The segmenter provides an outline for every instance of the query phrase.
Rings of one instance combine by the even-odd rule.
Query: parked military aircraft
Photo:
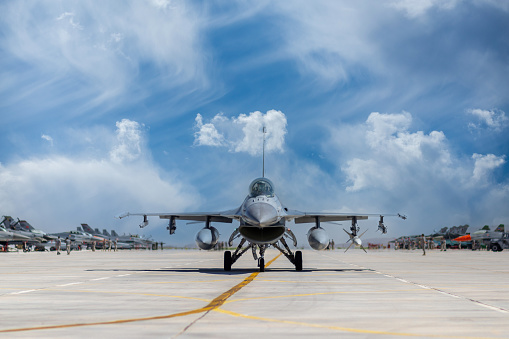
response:
[[[4,218],[0,224],[4,225],[5,229],[15,234],[27,237],[29,239],[24,242],[32,244],[40,243],[45,242],[51,239],[51,237],[48,237],[46,233],[40,230],[36,230],[29,224],[25,221],[20,220],[16,221],[10,216],[4,216]],[[20,226],[22,221],[24,223],[25,227]]]
[[[3,227],[0,226],[0,244],[4,245],[9,244],[13,244],[26,242],[26,241],[30,240],[30,238],[7,230]]]
[[[481,229],[470,234],[468,234],[452,239],[455,241],[461,242],[465,242],[475,240],[483,240],[500,239],[503,237],[504,233],[504,227],[505,226],[501,225],[494,230],[496,231],[489,232],[491,231]]]
[[[96,244],[98,248],[102,248],[103,240],[106,242],[113,241],[117,238],[107,235],[101,234],[97,228],[94,230],[87,224],[81,224],[84,231],[92,235],[96,240]],[[117,239],[117,248],[122,249],[130,249],[134,247],[131,244],[124,241],[120,241],[120,239]]]
[[[72,231],[56,233],[50,234],[55,237],[59,237],[62,239],[64,239],[68,237],[71,241],[76,243],[82,245],[82,244],[87,245],[92,243],[93,240],[98,241],[103,240],[85,232],[75,231],[70,230]]]
[[[379,217],[379,228],[385,234],[387,229],[383,221],[384,215],[376,214],[341,213],[325,213],[303,212],[289,209],[282,204],[275,193],[273,183],[264,176],[253,181],[249,187],[249,193],[239,208],[221,212],[167,213],[126,213],[118,218],[122,218],[133,215],[139,215],[144,217],[141,227],[148,226],[148,216],[157,216],[162,219],[169,219],[169,224],[167,228],[170,234],[175,233],[177,220],[205,221],[205,227],[196,234],[196,242],[200,249],[207,250],[212,249],[220,238],[217,229],[211,226],[211,222],[232,223],[234,219],[240,222],[239,227],[234,230],[229,239],[229,245],[232,246],[233,240],[240,237],[241,241],[233,254],[229,251],[224,252],[224,270],[230,271],[232,266],[250,247],[257,262],[261,272],[265,270],[264,253],[268,246],[276,248],[294,264],[297,271],[302,271],[302,251],[292,252],[284,237],[291,239],[295,247],[298,241],[292,231],[286,226],[286,222],[293,221],[297,224],[308,223],[316,224],[308,231],[308,241],[311,247],[316,250],[321,250],[327,247],[330,238],[321,226],[322,222],[342,221],[351,220],[350,237],[358,237],[359,228],[357,224],[358,220],[364,220],[374,216]],[[389,215],[396,216],[406,219],[406,217],[399,214]],[[249,243],[247,247],[243,249],[245,242]],[[257,248],[259,252],[259,259],[256,253]]]

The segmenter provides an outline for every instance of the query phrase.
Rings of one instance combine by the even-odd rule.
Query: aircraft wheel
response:
[[[495,243],[491,245],[491,248],[493,252],[496,252],[501,251],[501,248],[499,244]]]
[[[231,271],[232,261],[232,256],[230,251],[225,251],[224,254],[224,270],[227,271]]]
[[[302,252],[300,251],[296,251],[295,254],[295,265],[296,271],[302,271]]]
[[[264,258],[260,258],[259,261],[259,268],[260,272],[264,272],[265,271],[265,267]]]

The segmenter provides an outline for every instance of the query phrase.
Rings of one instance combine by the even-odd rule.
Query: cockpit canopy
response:
[[[265,178],[258,178],[253,181],[250,185],[250,196],[252,197],[256,197],[262,195],[264,195],[268,197],[273,197],[274,195],[274,191],[272,182],[269,179]]]

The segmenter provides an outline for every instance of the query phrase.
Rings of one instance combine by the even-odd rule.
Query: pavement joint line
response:
[[[74,283],[70,283],[59,285],[55,285],[58,287],[62,287],[74,285],[81,284],[83,284],[83,282],[72,282]]]
[[[252,273],[240,283],[230,289],[214,299],[207,305],[201,308],[189,311],[176,313],[167,315],[137,318],[114,320],[90,323],[77,323],[73,324],[51,325],[35,327],[20,328],[12,329],[0,330],[0,333],[9,333],[42,330],[79,327],[105,325],[108,325],[144,321],[166,319],[201,313],[205,312],[206,314],[211,311],[219,308],[225,303],[227,299],[254,280],[260,272],[258,271]],[[264,266],[267,267],[280,257],[281,252]],[[204,318],[202,316],[189,325],[180,333],[177,336],[181,334],[199,319]]]
[[[39,290],[37,289],[31,289],[29,290],[19,291],[10,293],[8,294],[14,295],[28,293],[33,292]]]
[[[280,323],[303,326],[315,328],[319,328],[345,332],[364,334],[371,334],[395,336],[417,337],[434,338],[461,338],[465,339],[476,338],[488,338],[486,337],[477,337],[455,336],[440,335],[426,334],[408,333],[400,332],[392,332],[377,330],[371,330],[327,325],[318,324],[295,321],[261,317],[247,315],[222,309],[223,308],[218,308],[213,311],[236,317],[267,322]]]
[[[100,278],[90,279],[90,281],[96,281],[103,280],[111,278],[112,277],[102,277]]]
[[[388,276],[405,283],[414,285],[424,289],[432,290],[440,293],[444,295],[458,299],[466,300],[478,305],[486,308],[492,310],[496,311],[500,313],[508,314],[509,310],[505,309],[505,308],[493,306],[489,305],[477,300],[466,297],[460,296],[447,292],[440,290],[440,289],[423,285],[393,276]],[[349,263],[336,259],[335,260],[348,264]],[[332,257],[326,256],[330,258]]]

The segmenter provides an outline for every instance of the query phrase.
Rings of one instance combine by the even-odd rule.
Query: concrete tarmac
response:
[[[303,271],[298,273],[287,259],[273,249],[266,252],[267,271],[259,273],[250,252],[246,253],[233,267],[231,272],[223,271],[223,253],[219,251],[178,250],[105,252],[73,251],[71,255],[51,253],[1,253],[0,314],[0,338],[90,338],[94,336],[130,338],[150,337],[159,338],[251,338],[302,337],[381,338],[412,337],[435,338],[509,338],[509,251],[498,253],[463,250],[429,251],[422,257],[422,251],[386,250],[364,252],[354,249],[345,253],[341,250],[319,252],[308,250],[303,251]]]

